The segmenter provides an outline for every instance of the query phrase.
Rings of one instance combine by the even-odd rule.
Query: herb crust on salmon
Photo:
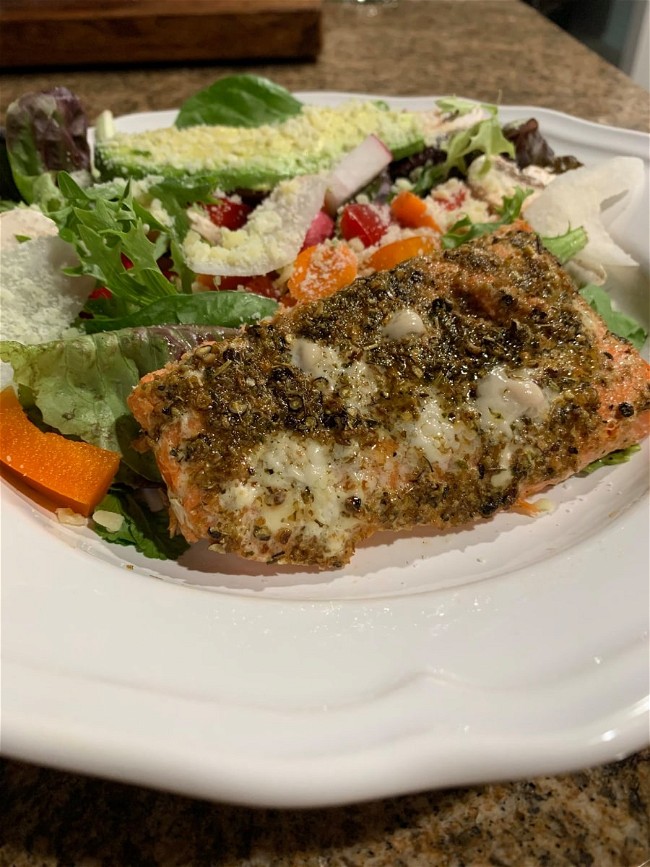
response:
[[[511,507],[521,498],[572,475],[600,456],[638,441],[647,434],[650,415],[650,367],[629,343],[612,335],[579,294],[573,282],[535,234],[522,223],[430,257],[411,260],[388,271],[361,278],[329,298],[293,308],[270,322],[247,327],[232,339],[202,345],[168,367],[144,377],[128,401],[154,453],[169,492],[173,522],[190,542],[209,538],[214,549],[262,561],[337,568],[350,559],[358,543],[379,529],[460,526]]]

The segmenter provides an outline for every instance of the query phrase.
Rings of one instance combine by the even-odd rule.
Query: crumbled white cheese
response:
[[[475,405],[480,417],[482,427],[497,434],[501,442],[500,464],[502,469],[491,477],[493,487],[504,487],[511,479],[512,445],[515,433],[513,425],[521,418],[539,419],[548,413],[550,402],[542,389],[535,383],[530,374],[526,369],[509,372],[502,366],[497,366],[484,377],[478,385]]]
[[[211,244],[195,229],[190,229],[183,243],[183,250],[189,267],[197,273],[226,276],[244,276],[264,274],[284,267],[293,261],[299,252],[310,224],[322,206],[326,185],[326,178],[318,175],[296,177],[278,184],[269,196],[257,206],[241,229],[233,230],[220,227],[217,244]]]
[[[471,163],[468,171],[467,182],[474,194],[495,208],[502,207],[504,197],[512,197],[518,188],[530,191],[530,195],[523,201],[522,213],[541,192],[557,176],[542,167],[532,166],[520,170],[515,163],[500,156],[492,157],[480,156]]]
[[[487,203],[473,195],[472,191],[466,183],[456,178],[452,178],[435,187],[427,199],[428,210],[435,220],[443,233],[450,229],[458,220],[465,216],[469,217],[472,222],[488,222],[494,218]]]
[[[391,317],[382,330],[383,335],[392,340],[398,340],[404,337],[411,336],[418,336],[424,334],[426,329],[423,321],[417,311],[410,308],[405,308],[395,312]]]
[[[0,271],[2,298],[0,309],[0,339],[17,341],[28,344],[51,341],[64,335],[83,306],[88,294],[94,286],[94,278],[67,276],[62,269],[79,264],[73,247],[56,236],[49,234],[0,249]],[[3,363],[0,373],[0,378],[3,386],[12,379],[11,367]],[[3,221],[3,240],[5,240],[5,225]]]
[[[87,525],[87,519],[79,513],[69,508],[60,507],[55,510],[55,512],[58,522],[65,525],[74,526],[83,526]]]
[[[407,435],[407,444],[418,449],[423,453],[430,464],[440,466],[443,470],[447,469],[453,453],[460,454],[458,435],[460,427],[446,418],[440,406],[437,396],[433,393],[423,404],[418,418],[414,421],[400,421],[395,429],[405,431]]]
[[[291,348],[291,361],[292,365],[303,371],[313,379],[324,378],[330,386],[334,386],[341,372],[341,359],[333,348],[316,343],[303,338],[298,338],[293,341]]]

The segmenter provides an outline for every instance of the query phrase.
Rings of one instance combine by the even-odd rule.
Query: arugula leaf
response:
[[[169,516],[166,508],[156,512],[152,511],[137,493],[130,491],[124,486],[113,485],[106,496],[97,507],[96,512],[109,512],[119,515],[123,518],[120,528],[116,531],[111,531],[97,521],[93,521],[92,528],[100,537],[111,543],[123,545],[132,545],[147,557],[154,559],[178,559],[190,546],[181,535],[170,537],[169,530]]]
[[[192,96],[181,105],[175,124],[179,128],[204,124],[240,127],[253,127],[281,122],[301,112],[303,105],[288,91],[266,78],[248,74],[241,74],[224,77]]]
[[[453,249],[464,243],[492,232],[502,226],[511,224],[519,217],[524,200],[531,194],[533,190],[524,190],[518,187],[511,197],[504,197],[501,208],[496,209],[500,217],[497,221],[487,222],[472,222],[468,215],[455,222],[451,227],[440,239],[444,249]]]
[[[580,289],[580,294],[599,315],[612,333],[627,340],[639,351],[647,339],[648,333],[641,323],[613,307],[612,301],[606,290],[599,286],[590,284]]]
[[[583,476],[588,475],[599,469],[610,466],[620,465],[627,462],[631,459],[632,455],[640,451],[641,447],[636,443],[626,448],[614,451],[607,455],[587,465],[578,475]]]
[[[60,236],[74,246],[81,264],[72,273],[91,275],[102,286],[110,289],[110,297],[101,299],[100,303],[88,302],[86,310],[98,318],[125,316],[163,297],[176,295],[178,291],[175,285],[167,279],[160,269],[157,261],[167,250],[168,238],[159,222],[144,208],[135,201],[129,183],[122,186],[113,184],[103,185],[82,189],[68,173],[59,173],[59,186],[64,199],[63,205],[46,211],[58,226]],[[161,230],[153,242],[148,236],[152,226]],[[124,263],[125,257],[132,264],[127,270]]]
[[[80,320],[87,333],[93,333],[146,326],[159,325],[217,325],[229,328],[236,328],[243,324],[253,323],[272,315],[278,309],[278,303],[271,299],[248,292],[230,291],[210,291],[192,295],[178,295],[165,298],[153,303],[130,315],[114,319],[103,318]]]
[[[155,182],[149,189],[149,194],[159,199],[164,210],[169,216],[168,226],[156,225],[160,231],[169,233],[170,250],[174,271],[178,276],[183,291],[190,293],[195,274],[186,264],[182,251],[182,243],[190,227],[190,220],[186,211],[190,204],[201,202],[210,203],[215,201],[214,194],[216,186],[213,179],[208,177],[176,178],[168,177]]]

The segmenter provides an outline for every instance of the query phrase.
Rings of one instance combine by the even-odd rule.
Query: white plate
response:
[[[630,463],[560,485],[550,495],[556,511],[535,521],[508,514],[461,533],[383,534],[360,549],[349,568],[328,574],[257,568],[234,558],[215,558],[206,572],[206,558],[192,551],[183,564],[159,564],[60,525],[8,484],[2,484],[3,600],[2,741],[4,754],[40,763],[231,802],[276,806],[329,805],[431,788],[566,771],[624,756],[648,743],[648,447]],[[536,107],[504,107],[504,119],[536,116],[557,153],[573,153],[589,163],[618,154],[640,156],[648,167],[648,138],[644,134],[598,126]],[[613,228],[630,253],[648,262],[648,183]],[[626,310],[647,317],[647,280],[636,270],[619,297]],[[129,116],[117,122],[123,130],[168,124],[173,112]],[[432,98],[389,99],[393,105],[419,109],[431,105]],[[301,94],[322,105],[340,100],[338,94]]]

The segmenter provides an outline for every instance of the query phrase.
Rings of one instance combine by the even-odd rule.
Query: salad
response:
[[[434,99],[426,112],[396,111],[379,100],[349,99],[336,108],[309,107],[270,81],[242,74],[220,80],[182,105],[173,127],[132,134],[118,133],[108,111],[97,120],[93,154],[86,119],[78,98],[64,88],[24,97],[8,109],[3,185],[2,337],[0,359],[11,368],[12,385],[2,393],[3,464],[53,499],[63,520],[82,521],[108,542],[133,546],[151,558],[178,558],[188,545],[181,536],[170,537],[166,492],[152,455],[141,447],[139,426],[128,410],[127,398],[142,377],[197,346],[298,305],[318,301],[351,284],[358,277],[389,269],[415,256],[455,247],[524,218],[577,279],[582,293],[615,333],[641,347],[647,336],[643,326],[614,308],[604,285],[610,265],[634,266],[635,262],[610,239],[602,220],[602,203],[627,195],[643,179],[642,161],[620,156],[599,167],[582,166],[572,155],[555,155],[533,118],[504,126],[495,107],[454,98]],[[30,285],[49,294],[39,312],[30,308]],[[626,460],[636,446],[597,462],[599,466]]]

